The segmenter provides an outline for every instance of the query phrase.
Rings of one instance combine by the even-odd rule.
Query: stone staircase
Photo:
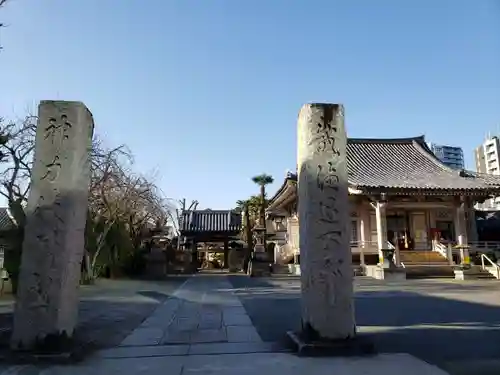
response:
[[[272,274],[277,275],[288,275],[290,274],[287,263],[283,265],[281,264],[273,264]]]
[[[406,269],[406,275],[407,279],[445,278],[455,278],[453,267],[449,265],[448,260],[439,253],[434,251],[401,251],[400,253],[401,261],[404,265]],[[491,273],[481,268],[481,266],[472,266],[467,275],[469,279],[496,279]]]
[[[273,263],[273,268],[272,275],[279,276],[287,275],[292,276],[299,276],[299,274],[295,274],[291,273],[288,265],[274,264]],[[352,267],[354,276],[361,276],[363,275],[363,271],[362,267],[358,264],[353,264]]]
[[[407,279],[441,278],[454,278],[453,267],[449,265],[448,260],[438,252],[428,250],[420,251],[410,251],[402,250],[400,253],[400,258],[406,269],[406,275]]]
[[[470,278],[477,279],[489,279],[496,280],[496,279],[491,273],[486,270],[483,270],[481,266],[475,265],[473,266],[472,266],[470,271],[468,275]]]
[[[401,250],[400,253],[401,262],[402,262],[406,265],[420,265],[425,266],[434,265],[438,266],[448,265],[448,260],[438,252],[429,250],[417,251],[411,251]]]
[[[294,276],[296,277],[300,276],[300,265],[286,264],[273,264],[273,267],[272,276]]]

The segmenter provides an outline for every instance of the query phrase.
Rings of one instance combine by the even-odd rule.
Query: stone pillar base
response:
[[[367,337],[356,335],[355,337],[351,338],[335,340],[313,339],[309,338],[302,332],[287,331],[287,335],[290,342],[299,356],[308,357],[329,357],[365,356],[375,354],[375,348],[372,342]]]
[[[263,251],[258,251],[260,252],[254,252],[253,255],[252,260],[260,262],[265,262],[270,263],[268,258],[269,258],[267,253]]]
[[[372,277],[379,280],[398,281],[402,281],[406,280],[406,270],[403,268],[384,268],[377,265],[365,265],[364,268],[364,272],[366,276]]]
[[[269,263],[270,262],[266,262],[260,261],[256,259],[252,259],[249,264],[248,275],[252,277],[264,277],[269,276],[271,275],[271,271]]]

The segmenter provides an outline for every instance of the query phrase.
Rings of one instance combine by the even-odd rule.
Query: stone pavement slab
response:
[[[229,313],[224,314],[224,316],[223,320],[225,325],[228,326],[252,326],[252,323],[250,319],[246,313],[238,313],[236,309],[236,312],[235,312]]]
[[[448,375],[444,371],[407,354],[390,354],[359,358],[301,358],[294,355],[282,353],[256,353],[250,354],[170,356],[164,357],[109,359],[94,360],[78,366],[59,366],[42,370],[37,374],[44,375],[88,375],[134,375],[138,374],[157,375],[163,374],[174,375],[209,375],[213,374],[222,375],[262,375],[273,374],[302,375],[306,373],[312,375],[328,375],[335,374],[358,375],[382,375],[393,374],[418,375]],[[13,373],[9,375],[17,375],[23,373]]]
[[[251,325],[246,325],[242,326],[226,326],[227,336],[227,341],[232,343],[241,342],[260,342],[262,341],[255,328]]]
[[[301,358],[294,355],[281,353],[263,353],[258,354],[221,355],[217,356],[190,356],[189,361],[184,364],[182,375],[197,374],[209,375],[213,374],[224,375],[258,375],[276,374],[299,375],[307,374],[314,375],[329,375],[333,374],[366,375],[398,374],[413,375],[446,375],[446,372],[406,354],[384,355],[366,358]]]
[[[285,352],[288,350],[277,347],[274,343],[256,342],[236,342],[234,343],[221,343],[199,344],[194,344],[190,346],[188,354],[193,355],[235,354],[256,353],[268,353]]]
[[[112,359],[121,358],[146,357],[167,356],[199,355],[204,354],[210,355],[219,354],[234,354],[257,353],[265,353],[288,352],[288,350],[280,347],[273,343],[255,342],[246,342],[230,343],[225,342],[221,343],[205,343],[177,345],[154,345],[150,346],[118,347],[100,351],[95,358],[100,358]]]
[[[119,375],[137,375],[141,374],[148,375],[181,375],[184,362],[177,359],[181,357],[152,357],[146,358],[136,357],[134,358],[107,359],[96,361],[90,361],[78,366],[56,366],[46,369],[41,370],[37,375],[65,375],[69,374],[74,375]]]
[[[198,275],[192,277],[177,290],[169,300],[155,310],[155,312],[127,337],[123,340],[120,346],[131,346],[135,347],[157,345],[188,345],[226,343],[258,343],[262,341],[246,312],[238,297],[234,294],[232,286],[224,275],[220,277]]]
[[[97,356],[101,358],[112,359],[123,358],[146,357],[168,356],[183,355],[187,355],[190,349],[189,345],[153,345],[151,346],[118,347],[100,351]]]
[[[164,330],[160,327],[139,327],[133,331],[130,335],[125,338],[119,346],[132,346],[151,345],[155,345],[159,344],[164,334]]]
[[[197,329],[191,334],[190,339],[192,343],[207,343],[226,342],[228,341],[226,331],[223,327],[218,329]]]

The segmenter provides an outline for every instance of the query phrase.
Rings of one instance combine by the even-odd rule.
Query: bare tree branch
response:
[[[0,0],[0,8],[4,6],[8,0]],[[1,22],[0,23],[0,28],[5,26],[5,24]],[[0,49],[2,49],[1,45],[0,44]]]
[[[20,121],[6,123],[0,120],[0,132],[5,138],[6,142],[0,142],[0,154],[2,155],[3,169],[0,173],[0,194],[6,198],[10,204],[16,201],[26,202],[30,185],[33,154],[35,143],[36,121],[36,117],[29,115]]]
[[[133,172],[133,158],[129,149],[124,145],[111,148],[106,147],[100,138],[95,137],[92,142],[90,170],[91,174],[90,180],[86,234],[85,264],[89,275],[93,275],[99,257],[107,257],[110,262],[120,262],[120,253],[125,249],[135,250],[140,248],[147,234],[158,226],[163,227],[172,215],[173,209],[170,202],[156,185],[152,179]],[[8,200],[9,207],[14,206],[23,211],[23,206],[27,201],[31,184],[36,128],[36,116],[27,116],[22,120],[15,122],[6,122],[0,118],[0,194]]]

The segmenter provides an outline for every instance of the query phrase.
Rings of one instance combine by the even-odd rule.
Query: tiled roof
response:
[[[230,210],[197,210],[193,211],[183,211],[180,222],[180,232],[240,232],[242,225],[242,220],[241,215],[234,211]]]
[[[347,144],[347,159],[348,181],[351,187],[360,189],[385,188],[428,190],[451,190],[460,191],[495,190],[500,191],[500,176],[487,175],[474,172],[453,170],[438,160],[425,143],[423,135],[420,137],[395,139],[357,139],[349,138]],[[288,175],[284,184],[272,200],[276,198],[290,180],[296,180],[297,175]]]
[[[425,143],[423,136],[414,138],[392,139],[349,139],[347,146],[347,158],[348,180],[351,186],[359,188],[372,188],[377,187],[434,190],[479,190],[500,187],[500,179],[488,177],[474,173],[466,173],[449,168],[437,159]]]

